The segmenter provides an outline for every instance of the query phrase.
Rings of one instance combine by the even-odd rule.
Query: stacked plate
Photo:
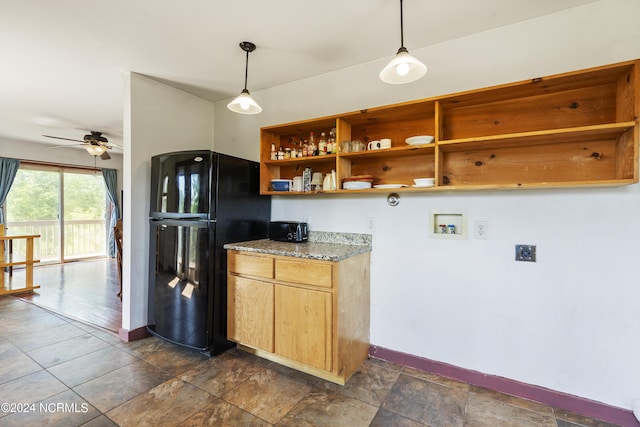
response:
[[[342,182],[355,182],[353,181],[362,182],[373,182],[374,178],[372,175],[355,175],[353,176],[344,178]]]
[[[419,135],[421,136],[417,136],[406,138],[405,142],[410,145],[421,145],[428,144],[432,142],[433,142],[434,138],[433,136],[425,135]]]
[[[381,189],[392,189],[406,187],[408,186],[404,184],[378,184],[380,185],[375,185],[374,188]]]
[[[351,181],[347,182],[343,182],[343,189],[348,190],[352,190],[369,189],[372,187],[371,182],[357,181]]]
[[[371,175],[357,175],[349,177],[343,179],[343,189],[350,190],[354,190],[367,189],[371,188],[374,177]]]

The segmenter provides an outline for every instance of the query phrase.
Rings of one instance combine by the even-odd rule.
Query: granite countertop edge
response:
[[[263,239],[250,241],[224,244],[224,249],[236,250],[257,253],[272,255],[286,256],[298,258],[320,260],[336,262],[371,251],[372,249],[370,235],[358,235],[346,233],[319,234],[322,232],[316,232],[315,235],[310,234],[308,242],[301,243],[273,241],[268,239]],[[358,244],[349,244],[344,242],[353,242]],[[325,238],[330,235],[329,239]]]

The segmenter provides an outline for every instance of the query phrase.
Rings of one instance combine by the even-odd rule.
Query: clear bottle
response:
[[[308,146],[308,156],[313,156],[318,155],[317,150],[317,148],[315,142],[315,137],[314,132],[310,132],[310,134]]]
[[[320,138],[318,145],[319,156],[320,155],[327,155],[327,141],[325,132],[322,132]]]
[[[327,153],[329,154],[333,154],[337,153],[338,149],[336,142],[336,129],[334,128],[333,127],[329,134],[329,137],[327,145]]]
[[[272,143],[271,146],[270,159],[272,160],[276,160],[277,158],[277,153],[275,148],[275,144]]]

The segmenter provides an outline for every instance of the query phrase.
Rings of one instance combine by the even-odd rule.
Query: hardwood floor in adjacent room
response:
[[[119,290],[119,284],[116,260],[107,259],[86,260],[61,264],[35,266],[34,271],[34,284],[41,287],[30,294],[19,295],[21,299],[65,316],[103,328],[116,333],[121,328],[122,320],[122,304],[117,294]],[[24,270],[18,270],[13,273],[17,280],[20,275],[24,275]]]

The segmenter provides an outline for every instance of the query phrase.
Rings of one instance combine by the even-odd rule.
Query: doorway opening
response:
[[[22,161],[6,200],[5,215],[7,229],[10,234],[37,234],[41,237],[34,240],[34,256],[39,262],[34,269],[33,282],[41,288],[31,293],[20,295],[21,299],[71,318],[117,333],[121,323],[121,301],[118,296],[119,282],[116,260],[109,257],[109,235],[111,231],[111,216],[116,214],[106,188],[104,177],[99,170],[65,166],[36,164]],[[21,284],[25,274],[24,269],[18,269],[13,272],[13,280]],[[27,248],[15,243],[13,253],[19,258]]]

